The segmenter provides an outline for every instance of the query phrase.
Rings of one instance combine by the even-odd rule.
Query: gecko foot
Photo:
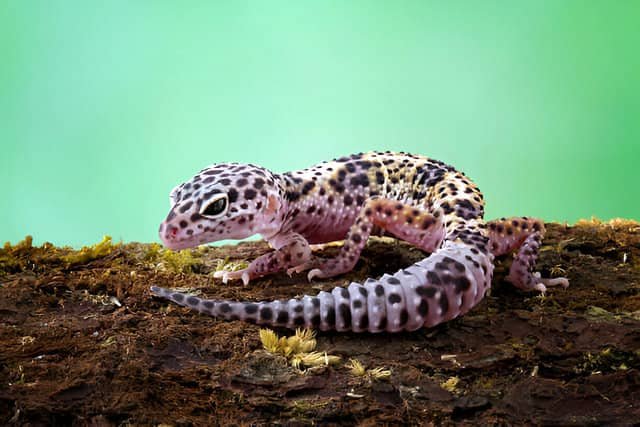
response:
[[[548,290],[546,288],[560,286],[566,289],[569,285],[569,280],[563,277],[555,278],[542,278],[539,272],[530,273],[529,278],[523,277],[516,272],[512,272],[504,279],[521,289],[527,291],[538,291],[544,294]]]
[[[250,278],[249,274],[248,269],[244,269],[236,271],[225,271],[223,270],[214,272],[213,278],[221,278],[223,283],[227,284],[229,280],[234,280],[241,279],[244,285],[248,285]]]
[[[307,278],[310,282],[314,277],[323,278],[333,277],[350,271],[353,267],[352,263],[340,258],[334,258],[326,259],[314,256],[311,259],[304,263],[287,269],[287,274],[290,276],[295,273],[301,273],[308,270]]]

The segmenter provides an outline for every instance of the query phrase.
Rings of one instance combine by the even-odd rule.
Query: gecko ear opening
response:
[[[271,214],[275,214],[280,208],[280,203],[279,198],[272,194],[268,196],[267,203],[265,210],[265,213],[270,215]]]

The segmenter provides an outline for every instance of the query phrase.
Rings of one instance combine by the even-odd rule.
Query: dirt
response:
[[[553,289],[544,296],[522,292],[503,281],[510,258],[498,259],[492,293],[467,315],[431,329],[398,334],[317,333],[317,350],[342,358],[337,364],[306,369],[294,368],[285,357],[264,351],[259,336],[259,326],[237,322],[222,322],[151,297],[148,290],[150,284],[185,289],[216,298],[255,300],[287,298],[394,271],[420,259],[424,254],[406,244],[377,239],[370,242],[353,272],[336,279],[308,283],[300,276],[276,275],[244,286],[236,283],[224,285],[212,277],[222,258],[230,261],[251,260],[269,249],[264,243],[254,242],[231,246],[204,248],[173,255],[155,245],[113,244],[108,240],[79,252],[51,246],[32,247],[30,240],[0,250],[0,425],[144,425],[313,424],[486,424],[629,425],[640,421],[640,223],[620,220],[607,223],[584,221],[575,226],[550,224],[538,265],[544,276],[566,275],[572,283],[568,289]],[[355,375],[346,365],[355,358],[368,368],[389,369],[391,376]],[[336,252],[336,246],[320,251],[327,256]],[[291,335],[292,331],[276,330],[279,335]]]

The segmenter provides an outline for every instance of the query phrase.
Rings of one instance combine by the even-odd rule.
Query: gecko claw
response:
[[[241,279],[244,285],[246,286],[249,284],[250,278],[248,272],[244,271],[241,277]]]
[[[287,268],[286,273],[290,278],[294,273],[296,274],[300,272],[298,269],[298,266],[295,267]]]
[[[310,260],[308,261],[294,266],[287,269],[287,274],[290,276],[295,273],[296,274],[301,273],[308,270],[312,267],[316,266],[317,264],[314,260]]]
[[[323,273],[322,270],[316,268],[310,271],[309,272],[307,276],[309,282],[311,282],[314,277],[318,277],[322,278],[323,277]]]

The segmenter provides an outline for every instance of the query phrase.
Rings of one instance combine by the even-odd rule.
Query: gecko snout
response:
[[[164,223],[160,225],[159,234],[161,239],[165,245],[170,245],[173,240],[174,242],[178,235],[179,228],[173,225]]]

